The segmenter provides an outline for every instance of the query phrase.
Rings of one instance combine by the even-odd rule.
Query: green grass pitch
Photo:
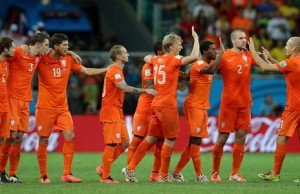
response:
[[[273,163],[273,154],[262,154],[258,153],[254,154],[246,153],[244,159],[240,172],[244,177],[248,179],[248,183],[233,183],[228,181],[232,160],[231,152],[224,154],[221,165],[221,170],[220,175],[222,179],[222,183],[197,183],[194,181],[195,175],[191,160],[182,173],[189,182],[181,183],[153,183],[148,181],[152,165],[153,157],[150,152],[140,164],[136,170],[136,173],[139,183],[125,183],[124,177],[121,173],[121,169],[125,166],[126,153],[119,157],[117,161],[113,164],[111,176],[121,182],[118,184],[104,184],[99,182],[99,177],[94,170],[101,161],[101,153],[76,153],[74,158],[73,167],[73,174],[83,179],[85,182],[74,184],[61,182],[60,178],[62,171],[62,155],[59,153],[52,153],[48,154],[48,174],[52,183],[45,185],[39,183],[39,174],[38,165],[35,153],[22,153],[18,174],[24,184],[0,184],[0,194],[8,193],[13,194],[21,193],[40,194],[86,194],[90,193],[103,194],[107,194],[111,193],[116,194],[182,194],[199,194],[203,193],[208,194],[214,193],[245,194],[249,193],[254,194],[262,193],[267,194],[286,193],[284,194],[300,193],[300,189],[299,184],[293,182],[293,180],[300,177],[300,158],[299,154],[287,154],[283,167],[281,175],[281,180],[278,182],[268,182],[260,180],[257,176],[258,173],[263,173],[272,169]],[[211,153],[202,154],[202,166],[204,174],[209,176],[211,172]],[[177,152],[172,156],[171,160],[170,171],[174,168],[180,156]]]

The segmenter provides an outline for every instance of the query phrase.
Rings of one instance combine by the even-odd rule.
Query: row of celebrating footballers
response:
[[[103,124],[103,132],[105,147],[102,158],[102,163],[96,170],[101,176],[101,183],[119,183],[110,176],[111,165],[128,146],[127,167],[122,170],[129,182],[136,182],[135,169],[150,147],[156,145],[154,166],[152,170],[154,176],[153,180],[161,182],[171,182],[175,179],[184,180],[180,172],[191,158],[196,172],[196,181],[205,182],[209,180],[201,171],[200,147],[202,138],[207,137],[207,110],[209,106],[208,98],[210,90],[212,78],[211,74],[220,69],[224,85],[222,95],[218,125],[219,134],[213,150],[213,167],[211,181],[220,182],[219,170],[224,146],[230,133],[235,132],[236,141],[233,152],[233,164],[229,180],[243,182],[247,181],[238,172],[243,159],[245,138],[250,126],[250,108],[251,104],[250,83],[250,73],[252,64],[256,64],[264,70],[275,71],[281,71],[286,74],[287,86],[287,106],[282,118],[283,122],[279,129],[278,134],[274,168],[270,173],[260,174],[259,177],[265,180],[278,181],[281,168],[286,152],[286,144],[289,138],[295,131],[299,117],[298,112],[300,105],[300,100],[295,94],[299,89],[298,62],[300,43],[300,37],[291,37],[287,43],[286,52],[290,58],[281,62],[275,61],[265,49],[260,57],[255,50],[252,39],[249,42],[250,52],[245,49],[247,43],[245,33],[240,30],[236,30],[231,33],[232,49],[225,50],[222,46],[221,53],[217,56],[215,44],[206,40],[199,45],[198,34],[192,29],[194,44],[190,55],[185,57],[178,55],[182,48],[182,39],[177,35],[172,33],[165,36],[160,47],[156,44],[155,48],[156,56],[149,55],[144,58],[146,63],[142,70],[143,88],[130,87],[126,84],[122,70],[128,59],[129,54],[123,45],[115,45],[110,50],[110,56],[114,63],[107,68],[100,69],[86,68],[75,61],[68,53],[68,39],[66,35],[58,33],[49,38],[45,37],[42,41],[30,42],[27,53],[23,48],[14,47],[12,40],[5,37],[1,38],[0,43],[1,70],[3,73],[1,89],[8,89],[8,98],[0,103],[7,106],[1,106],[1,125],[10,127],[1,127],[1,145],[0,168],[2,183],[7,177],[5,171],[6,163],[10,158],[10,165],[9,178],[14,177],[19,182],[16,173],[20,156],[20,143],[23,135],[26,131],[26,115],[30,99],[24,99],[27,93],[22,94],[22,98],[10,95],[17,91],[30,91],[22,84],[13,93],[11,87],[16,83],[30,83],[32,75],[27,76],[25,80],[19,81],[23,76],[12,76],[37,69],[39,76],[39,90],[36,114],[38,132],[40,139],[37,154],[40,170],[40,183],[50,183],[47,173],[47,143],[53,127],[62,131],[65,140],[63,149],[64,161],[64,170],[61,178],[62,182],[81,182],[82,180],[72,175],[71,168],[74,152],[74,128],[66,100],[66,87],[70,71],[80,72],[89,75],[106,73],[102,98],[102,107],[100,111],[100,120]],[[180,160],[171,176],[168,174],[170,159],[179,129],[178,109],[175,96],[179,77],[190,78],[190,86],[189,93],[184,103],[184,113],[188,121],[190,133],[189,141],[181,156]],[[141,94],[136,112],[134,116],[133,130],[134,136],[129,146],[129,139],[122,112],[124,93]],[[13,62],[19,59],[24,68],[14,68]],[[181,73],[180,66],[190,64],[187,72]],[[52,50],[49,54],[43,55],[50,41]],[[10,73],[7,79],[7,65]],[[203,57],[198,59],[199,51]],[[6,99],[4,94],[1,99]],[[74,58],[78,57],[73,53]]]

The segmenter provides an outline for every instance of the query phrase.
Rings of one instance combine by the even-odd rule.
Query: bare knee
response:
[[[287,144],[289,137],[280,135],[278,135],[276,141],[277,144]]]
[[[39,144],[48,145],[48,141],[49,137],[45,137],[41,136],[39,139]]]
[[[219,146],[224,146],[226,143],[229,136],[229,133],[219,133],[218,136],[216,144]]]
[[[124,142],[121,142],[121,146],[125,148],[125,149],[129,147],[130,142],[128,141]]]
[[[75,134],[73,130],[66,130],[62,132],[64,136],[65,141],[73,141],[75,138]]]
[[[246,130],[236,130],[235,135],[235,143],[238,144],[245,144],[245,143],[247,132]]]

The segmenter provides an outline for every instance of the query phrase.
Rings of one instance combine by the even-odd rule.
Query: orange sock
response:
[[[132,158],[136,151],[138,146],[143,140],[144,139],[140,138],[134,136],[128,148],[127,157],[127,165],[129,164]]]
[[[9,145],[5,140],[2,146],[2,150],[0,156],[0,172],[1,172],[5,171],[7,162],[8,160],[10,151],[11,145]]]
[[[201,175],[202,175],[201,157],[200,150],[200,145],[192,144],[191,145],[190,156],[192,159],[194,167],[196,174],[197,177]]]
[[[9,176],[16,175],[16,174],[18,167],[20,159],[20,145],[12,145],[9,157],[10,168],[9,169]]]
[[[115,150],[115,148],[110,146],[106,146],[103,153],[102,160],[103,168],[102,179],[106,179],[110,176],[110,172],[113,161],[114,156],[116,148]]]
[[[233,154],[233,159],[231,175],[233,175],[237,174],[241,165],[244,155],[244,146],[245,148],[244,144],[236,144],[234,145]]]
[[[219,146],[216,144],[214,144],[213,152],[212,153],[213,161],[212,172],[219,172],[221,160],[223,155],[223,146]]]
[[[286,151],[286,144],[277,144],[276,149],[274,155],[274,164],[273,171],[274,175],[276,175],[280,174],[280,173],[284,159],[285,159]]]
[[[188,144],[185,148],[182,154],[181,155],[180,159],[175,169],[174,170],[175,173],[181,172],[182,170],[189,161],[190,159],[190,154],[191,146]]]
[[[136,151],[129,164],[128,163],[128,168],[132,170],[135,170],[136,167],[146,154],[148,150],[151,146],[146,140],[143,140],[138,147]]]
[[[163,178],[168,176],[168,172],[170,163],[171,156],[172,154],[173,148],[165,144],[163,144],[161,154],[161,167],[160,176],[163,177]]]
[[[71,174],[71,170],[72,164],[74,153],[74,141],[70,140],[72,141],[65,141],[63,147],[64,166],[63,175],[67,175]]]
[[[161,151],[163,143],[163,141],[159,141],[155,144],[154,153],[154,160],[152,170],[152,172],[156,172],[158,173],[160,169],[161,165]]]
[[[37,157],[39,165],[40,171],[40,176],[44,176],[46,175],[47,177],[47,145],[41,144],[39,144],[37,152]]]

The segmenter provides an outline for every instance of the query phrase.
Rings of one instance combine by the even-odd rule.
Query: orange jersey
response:
[[[201,59],[199,59],[195,62],[194,62],[191,68],[190,73],[190,86],[188,95],[185,100],[185,103],[190,107],[195,107],[203,109],[210,109],[209,96],[212,83],[212,75],[206,74],[202,74],[201,71],[203,67],[210,66],[206,62]]]
[[[300,57],[299,56],[289,59],[287,59],[276,64],[277,68],[282,72],[284,72],[285,77],[287,86],[287,94],[286,105],[285,110],[300,110],[300,61],[299,63]]]
[[[154,76],[154,83],[155,89],[157,92],[157,96],[154,97],[152,104],[152,106],[160,106],[173,108],[178,107],[177,102],[176,91],[181,62],[183,57],[179,55],[175,56],[174,55],[166,54],[167,55],[160,56],[156,56],[151,59],[151,64],[153,64]]]
[[[146,113],[144,114],[151,113],[151,105],[153,98],[153,96],[149,94],[143,93],[145,94],[141,94],[138,100],[137,109],[136,107],[136,112],[141,114]],[[142,84],[142,88],[147,88],[146,83],[145,85],[145,80],[153,80],[153,68],[152,64],[145,63],[143,67],[141,72]]]
[[[0,92],[0,112],[9,112],[8,95],[7,90],[7,86],[8,68],[8,64],[6,60],[2,61],[0,61]]]
[[[39,85],[38,98],[36,106],[37,108],[54,109],[68,109],[66,93],[67,86],[70,74],[71,71],[78,72],[82,69],[82,65],[76,63],[72,57],[68,55],[60,58],[59,60],[54,59],[51,55],[43,56],[40,63],[38,67],[38,73]]]
[[[118,66],[113,64],[108,70],[105,76],[104,84],[103,88],[102,97],[102,106],[100,112],[100,121],[103,122],[120,122],[124,123],[123,107],[124,97],[124,92],[115,85],[118,83],[124,80],[124,77],[122,69]]]
[[[229,107],[248,107],[252,105],[252,99],[250,91],[251,71],[252,66],[255,62],[253,57],[251,53],[247,51],[243,51],[239,53],[237,53],[231,50],[224,51],[224,53],[220,63],[220,69],[223,81],[223,88],[220,106]]]
[[[9,63],[9,69],[10,75],[8,78],[8,97],[26,101],[32,101],[32,95],[31,82],[36,68],[41,58],[42,57],[38,56],[34,57],[30,55],[26,55],[21,47],[16,47],[14,57],[12,57],[7,60]]]

